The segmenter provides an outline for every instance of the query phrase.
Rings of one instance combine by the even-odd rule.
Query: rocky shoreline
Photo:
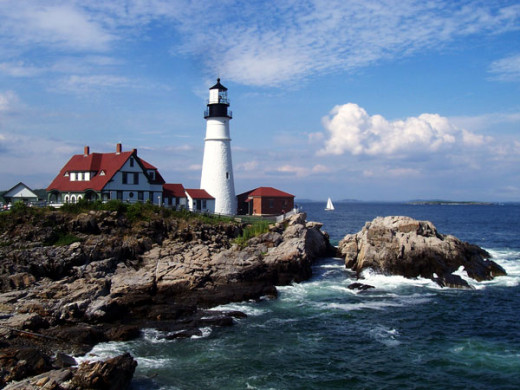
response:
[[[127,340],[138,337],[142,328],[155,328],[166,332],[169,338],[190,337],[197,334],[203,326],[228,326],[243,313],[214,311],[209,309],[220,304],[277,295],[275,286],[306,280],[311,276],[311,264],[315,259],[337,253],[318,223],[307,222],[305,214],[299,214],[271,227],[268,232],[250,239],[244,248],[233,242],[242,232],[243,224],[232,221],[210,224],[157,216],[136,223],[116,211],[92,211],[77,215],[55,212],[34,215],[29,213],[19,215],[3,228],[0,238],[0,335],[0,385],[15,388],[81,389],[86,388],[123,388],[131,379],[136,363],[130,356],[117,357],[115,361],[75,365],[69,355],[85,354],[98,342]],[[52,245],[57,239],[68,235],[78,238],[77,242],[65,245]],[[114,370],[123,378],[118,386],[107,385]]]
[[[346,267],[360,275],[366,267],[385,274],[430,278],[443,287],[471,288],[467,281],[453,273],[462,267],[471,278],[480,281],[507,274],[483,249],[438,232],[431,222],[414,220],[407,217],[379,217],[367,223],[359,233],[346,235],[337,248],[331,245],[321,223],[307,222],[305,214],[297,214],[281,223],[271,225],[267,232],[241,243],[237,240],[246,226],[244,222],[227,220],[210,223],[201,220],[166,217],[159,212],[136,220],[119,211],[93,211],[75,214],[49,210],[44,213],[20,213],[2,221],[0,240],[0,385],[8,389],[116,389],[128,387],[137,363],[128,353],[103,362],[85,362],[78,365],[72,357],[85,354],[96,344],[107,341],[125,341],[140,337],[142,329],[157,328],[166,339],[188,338],[201,335],[201,327],[233,326],[235,319],[245,317],[245,313],[217,311],[211,308],[221,304],[277,296],[276,286],[308,280],[313,261],[321,257],[343,257]],[[354,282],[348,287],[362,292],[374,287]]]

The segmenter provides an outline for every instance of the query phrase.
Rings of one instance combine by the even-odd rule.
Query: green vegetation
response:
[[[246,226],[243,230],[242,235],[236,238],[233,242],[241,247],[245,247],[247,245],[247,241],[252,238],[268,232],[269,228],[270,222],[265,220],[256,220]]]
[[[144,221],[148,221],[155,218],[173,218],[191,223],[195,222],[207,224],[218,224],[222,222],[233,222],[231,217],[215,215],[207,213],[195,213],[185,209],[178,210],[157,206],[149,202],[125,203],[118,200],[111,200],[107,202],[97,201],[90,201],[82,199],[76,203],[67,203],[58,209],[51,207],[44,208],[34,207],[30,207],[22,202],[15,203],[9,211],[0,213],[0,229],[3,224],[13,220],[13,217],[36,215],[40,215],[50,212],[60,212],[75,215],[91,211],[104,211],[115,212],[119,215],[125,215],[131,222]]]
[[[48,240],[44,242],[44,245],[49,246],[66,246],[76,242],[80,242],[83,240],[82,239],[70,233],[65,233],[61,231],[55,231]]]

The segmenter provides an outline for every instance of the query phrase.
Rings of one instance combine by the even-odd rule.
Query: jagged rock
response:
[[[421,277],[433,279],[441,286],[468,288],[467,282],[461,278],[451,274],[461,267],[465,269],[469,276],[477,281],[488,280],[507,273],[500,266],[491,260],[489,253],[475,245],[463,242],[452,236],[440,234],[432,223],[428,221],[418,221],[408,217],[391,216],[393,217],[379,217],[370,222],[366,223],[362,230],[356,234],[350,234],[340,241],[338,250],[345,259],[346,267],[350,268],[358,273],[367,268],[371,268],[379,272],[404,276],[410,278]]]
[[[105,336],[108,340],[113,341],[126,341],[138,338],[141,334],[141,331],[139,327],[134,325],[122,325],[120,326],[115,326],[111,327],[105,332]]]
[[[50,357],[37,348],[5,348],[0,351],[0,387],[11,381],[16,381],[50,370],[52,367]]]
[[[96,343],[111,340],[127,340],[138,336],[140,328],[165,326],[167,332],[189,331],[203,326],[229,326],[244,313],[224,314],[203,312],[201,308],[234,301],[276,296],[276,285],[302,281],[311,276],[311,265],[314,259],[332,254],[336,250],[330,245],[327,233],[321,232],[321,223],[306,222],[306,214],[297,214],[272,227],[269,232],[253,238],[243,247],[232,242],[242,232],[243,224],[236,222],[222,222],[216,225],[166,218],[160,215],[142,221],[132,222],[119,212],[92,211],[77,216],[56,212],[32,217],[28,215],[6,226],[0,234],[0,291],[0,326],[0,334],[5,342],[2,346],[31,344],[52,355],[59,351],[74,354],[86,353]],[[51,244],[58,238],[70,234],[79,240],[70,245],[59,246]],[[49,377],[40,377],[37,381],[50,389],[58,382]],[[34,333],[30,338],[21,338],[20,331],[26,329]],[[84,374],[79,382],[93,385]],[[54,366],[65,365],[57,359]],[[34,380],[26,385],[35,386]]]
[[[124,389],[128,387],[133,376],[137,363],[129,353],[124,354],[102,362],[98,362],[90,363],[86,362],[81,364],[71,380],[72,384],[83,389],[108,389],[112,390],[120,389]]]
[[[60,368],[71,367],[77,365],[77,364],[76,360],[72,357],[66,354],[58,351],[55,357],[53,365],[56,367]]]
[[[366,290],[375,288],[375,287],[370,285],[359,283],[355,282],[357,283],[353,283],[348,286],[349,289],[354,290],[366,291]]]
[[[41,389],[52,390],[60,390],[70,388],[66,385],[60,386],[72,378],[72,373],[70,369],[59,369],[57,370],[51,370],[44,373],[21,381],[8,384],[4,389],[7,390],[37,390]]]

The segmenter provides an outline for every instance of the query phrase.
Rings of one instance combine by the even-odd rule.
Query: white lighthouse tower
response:
[[[200,188],[206,190],[209,194],[215,198],[215,213],[229,215],[236,214],[237,206],[235,194],[231,152],[229,122],[232,117],[232,112],[228,110],[229,104],[227,96],[227,88],[220,83],[220,79],[217,79],[217,83],[209,89],[209,99],[204,116],[207,122],[202,171]]]

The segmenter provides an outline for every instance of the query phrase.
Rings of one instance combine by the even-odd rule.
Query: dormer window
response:
[[[67,172],[69,171],[65,172],[64,176],[67,177],[69,177],[69,172]]]
[[[99,174],[101,176],[105,176],[105,174],[106,174],[104,170],[101,170]]]
[[[155,171],[152,170],[148,172],[149,176],[151,180],[155,180]]]

